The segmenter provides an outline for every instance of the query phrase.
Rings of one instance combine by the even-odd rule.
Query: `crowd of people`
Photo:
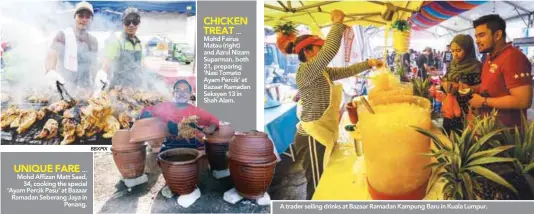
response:
[[[414,74],[419,77],[424,78],[428,77],[429,72],[433,72],[437,75],[442,75],[446,73],[447,69],[450,64],[452,60],[452,53],[450,49],[450,45],[447,45],[444,50],[440,50],[434,49],[427,47],[421,51],[411,49],[406,53],[402,54],[401,61],[402,65],[406,71],[415,71]],[[394,50],[391,52],[387,51],[387,55],[386,62],[388,66],[394,70],[395,66],[395,58],[397,54]]]
[[[521,127],[521,117],[532,104],[532,65],[526,56],[517,48],[506,42],[506,22],[498,15],[486,15],[474,21],[475,36],[460,34],[455,36],[444,51],[426,48],[420,53],[411,49],[401,57],[403,67],[417,74],[411,78],[427,78],[431,75],[439,76],[441,88],[447,88],[448,93],[453,96],[452,100],[458,103],[457,108],[462,108],[462,114],[445,115],[443,126],[447,132],[456,131],[460,132],[463,128],[463,119],[471,109],[475,109],[482,115],[487,115],[494,109],[498,110],[498,119],[508,127]],[[344,15],[342,11],[334,10],[331,15],[332,27],[325,40],[313,35],[301,35],[287,47],[286,52],[298,55],[301,63],[296,74],[297,85],[300,96],[297,114],[300,120],[295,140],[298,158],[301,162],[308,182],[307,198],[311,199],[327,163],[338,136],[338,114],[343,89],[333,81],[353,76],[373,67],[381,66],[382,62],[374,58],[342,68],[332,68],[327,66],[338,52],[345,26],[343,23]],[[395,68],[395,53],[388,53],[385,63],[391,68]],[[466,90],[471,93],[465,94],[458,94]]]

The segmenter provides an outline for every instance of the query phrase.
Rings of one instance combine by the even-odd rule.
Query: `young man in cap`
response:
[[[105,52],[102,67],[97,73],[95,80],[95,84],[98,86],[104,83],[109,83],[110,87],[120,86],[131,87],[138,87],[143,84],[142,73],[141,75],[142,63],[142,43],[136,35],[137,30],[141,20],[139,10],[131,7],[126,9],[122,16],[123,32],[116,32],[108,41],[105,48]],[[111,81],[108,80],[108,74],[112,74],[113,76]]]
[[[83,88],[87,88],[91,86],[92,82],[91,72],[95,70],[97,62],[98,43],[96,38],[88,33],[87,29],[92,19],[94,14],[92,5],[84,1],[76,5],[74,14],[75,24],[74,28],[70,27],[58,32],[53,41],[46,59],[46,78],[51,86],[55,87],[56,83],[59,82],[69,88],[73,88],[78,87]],[[57,65],[59,60],[61,66]]]
[[[487,55],[482,65],[481,84],[473,88],[476,93],[469,102],[472,107],[477,108],[481,108],[484,113],[488,113],[493,109],[498,109],[498,117],[503,124],[509,127],[521,127],[521,113],[526,114],[526,109],[530,108],[532,104],[532,81],[533,75],[531,72],[532,66],[527,57],[510,43],[506,43],[506,22],[498,15],[488,15],[479,18],[473,22],[475,33],[476,42],[479,52]]]

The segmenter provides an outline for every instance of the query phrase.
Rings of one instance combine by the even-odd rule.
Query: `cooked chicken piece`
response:
[[[62,120],[63,130],[63,134],[62,134],[64,137],[63,142],[62,140],[61,145],[71,144],[75,140],[76,124],[74,120],[72,119],[66,118]]]
[[[29,129],[37,120],[37,112],[33,110],[34,111],[30,111],[22,117],[18,128],[17,130],[18,134],[21,134]]]
[[[85,133],[87,137],[91,137],[95,135],[96,133],[100,132],[100,129],[96,126],[90,126],[87,130],[86,128],[86,133]]]
[[[81,114],[82,118],[87,117],[91,115],[92,115],[93,111],[93,110],[92,106],[88,105],[90,106],[85,106],[81,107]]]
[[[49,119],[45,124],[42,130],[38,136],[37,135],[37,139],[51,139],[57,136],[58,130],[58,125],[59,125],[57,121],[53,119]]]
[[[76,126],[76,122],[72,119],[66,118],[62,120],[63,132],[62,136],[75,135]]]
[[[65,118],[74,119],[75,121],[79,121],[80,113],[80,109],[76,107],[74,107],[67,110],[63,113],[63,118]]]
[[[41,120],[44,119],[44,118],[48,112],[49,111],[45,108],[41,108],[37,113],[37,120]]]
[[[78,124],[76,127],[76,133],[77,137],[81,137],[80,138],[85,134],[85,130],[82,124]]]
[[[105,119],[105,126],[103,130],[105,132],[103,135],[104,138],[112,138],[116,131],[117,131],[121,128],[120,125],[119,121],[113,116],[112,115],[108,115]]]
[[[65,136],[63,140],[61,141],[60,145],[65,145],[72,144],[75,140],[76,139],[74,135],[68,135],[70,136]]]
[[[132,117],[126,112],[120,112],[118,116],[118,120],[120,124],[122,129],[128,129],[130,128],[130,124],[132,121]]]
[[[2,112],[0,116],[1,120],[1,126],[2,130],[4,130],[10,127],[11,123],[16,119],[18,118],[20,111],[20,110],[13,106],[10,106],[7,110]]]
[[[58,113],[63,111],[69,108],[69,104],[68,102],[64,100],[61,100],[54,103],[49,106],[49,110],[57,114]]]
[[[22,119],[25,115],[29,113],[28,111],[24,110],[20,110],[20,111],[17,118],[10,124],[10,128],[18,128],[20,125]]]

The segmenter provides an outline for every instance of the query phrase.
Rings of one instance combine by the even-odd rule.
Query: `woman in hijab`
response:
[[[297,157],[302,164],[307,180],[307,200],[311,199],[322,175],[323,169],[327,164],[332,151],[338,138],[338,116],[342,99],[342,86],[333,83],[334,81],[354,76],[373,67],[382,66],[382,61],[372,59],[346,67],[334,68],[327,67],[339,50],[343,34],[346,27],[343,23],[344,15],[342,11],[334,10],[331,14],[332,26],[325,41],[315,35],[302,35],[284,45],[281,51],[288,54],[296,54],[301,62],[296,74],[296,80],[300,98],[297,110],[297,115],[300,120],[295,138],[295,144],[297,148]]]
[[[453,57],[453,59],[447,73],[442,82],[442,88],[450,87],[451,88],[450,92],[455,96],[462,112],[461,117],[444,118],[443,127],[448,134],[453,130],[458,132],[464,129],[463,122],[467,112],[469,112],[469,106],[468,102],[470,98],[469,96],[463,96],[458,93],[459,83],[471,86],[478,85],[481,81],[481,64],[476,57],[476,53],[473,39],[470,35],[460,34],[455,36],[450,44]]]

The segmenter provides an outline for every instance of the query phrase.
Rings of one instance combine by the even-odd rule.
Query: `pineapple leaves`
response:
[[[524,177],[527,183],[530,188],[531,192],[534,194],[534,178],[529,174],[525,174]]]
[[[499,130],[495,130],[485,135],[479,139],[478,140],[475,145],[470,148],[468,152],[469,155],[481,148],[481,147],[493,137],[503,131],[501,130],[503,129],[497,129]]]
[[[297,32],[297,28],[296,28],[295,24],[290,21],[284,24],[278,25],[274,27],[275,32],[282,33],[284,35],[289,35]]]
[[[502,146],[488,150],[477,152],[472,155],[468,158],[468,162],[469,162],[478,158],[483,157],[491,157],[496,155],[507,150],[516,147],[513,145],[508,145],[506,146]]]
[[[434,167],[443,165],[445,164],[437,163],[434,163],[427,165],[423,168],[426,169],[431,168],[432,169]]]
[[[481,158],[480,158],[468,163],[466,166],[467,167],[476,166],[493,163],[514,162],[513,161],[517,160],[515,158],[511,158],[495,157],[483,157]]]
[[[470,200],[474,200],[475,199],[475,195],[473,189],[473,184],[470,176],[469,173],[465,172],[460,175],[462,175],[462,179],[465,186],[466,191],[468,195],[468,199]]]
[[[524,166],[523,172],[524,174],[528,174],[533,168],[534,170],[534,162],[533,162],[529,164],[525,167]]]
[[[443,167],[439,168],[433,174],[429,180],[429,182],[427,186],[426,193],[428,194],[432,188],[436,185],[443,176],[446,173],[444,172],[439,172],[440,169],[443,168]],[[438,172],[440,173],[435,173]]]
[[[446,151],[452,151],[451,148],[450,148],[443,143],[438,137],[426,130],[419,127],[411,126],[416,129],[416,131],[432,139],[432,140],[435,144],[438,149],[440,150],[444,149]]]
[[[506,187],[511,190],[515,193],[517,194],[518,192],[512,185],[500,176],[494,172],[486,168],[479,166],[471,166],[473,167],[468,167],[467,169],[475,173],[488,179],[505,187]]]
[[[396,20],[392,26],[392,29],[394,29],[398,30],[402,32],[405,32],[409,30],[410,29],[410,25],[408,21],[404,20],[397,20],[397,22]]]

